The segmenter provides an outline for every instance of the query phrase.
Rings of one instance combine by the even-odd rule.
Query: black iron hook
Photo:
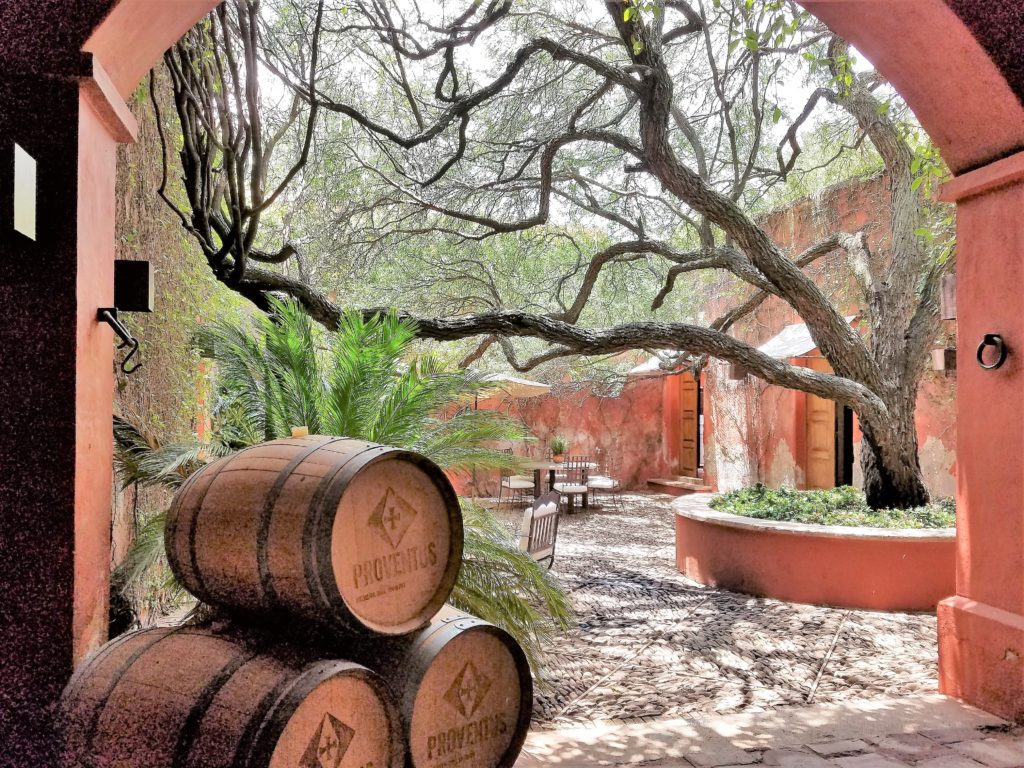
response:
[[[141,367],[143,363],[139,362],[129,368],[128,363],[139,351],[139,341],[133,337],[127,327],[123,325],[118,318],[118,311],[116,307],[97,309],[97,320],[109,324],[121,340],[118,349],[131,348],[121,363],[120,368],[124,374],[129,375],[133,373]]]

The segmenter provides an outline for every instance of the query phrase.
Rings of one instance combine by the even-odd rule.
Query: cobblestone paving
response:
[[[596,721],[625,721],[657,717],[695,717],[761,711],[780,706],[929,693],[936,689],[936,628],[934,615],[864,612],[825,608],[761,599],[701,586],[683,577],[674,567],[674,524],[669,495],[625,494],[623,511],[611,504],[561,518],[554,571],[570,590],[580,624],[549,653],[547,684],[536,693],[535,727],[559,727]],[[519,513],[502,514],[509,524],[518,526]]]

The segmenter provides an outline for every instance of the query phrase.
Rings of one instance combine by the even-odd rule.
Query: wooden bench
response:
[[[529,554],[538,562],[548,560],[548,569],[553,565],[561,499],[559,492],[549,491],[536,499],[525,510],[520,533],[520,548]]]

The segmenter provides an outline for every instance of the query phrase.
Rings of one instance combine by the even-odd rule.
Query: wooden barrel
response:
[[[312,436],[276,440],[250,447],[207,466],[192,475],[176,495],[168,515],[165,537],[170,565],[185,587],[203,601],[227,609],[274,615],[284,612],[354,630],[365,627],[383,634],[403,634],[423,627],[446,600],[455,582],[462,555],[463,531],[458,499],[443,472],[426,458],[408,451],[344,438]]]
[[[446,605],[427,628],[406,638],[391,638],[374,644],[357,639],[334,641],[335,654],[358,660],[382,675],[399,701],[408,751],[406,765],[418,768],[440,768],[444,766],[471,766],[475,768],[503,768],[514,764],[524,742],[532,713],[532,680],[527,660],[517,642],[504,630]]]
[[[390,695],[378,677],[363,666],[337,660],[299,666],[280,652],[263,653],[195,628],[164,629],[135,632],[108,643],[79,667],[61,698],[62,768],[377,768],[401,766],[404,749],[400,722]]]

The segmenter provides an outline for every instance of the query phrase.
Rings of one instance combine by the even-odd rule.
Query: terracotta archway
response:
[[[958,202],[958,346],[957,491],[958,525],[957,594],[939,605],[940,690],[1013,720],[1024,719],[1024,459],[1024,426],[1020,407],[1024,394],[1020,357],[997,371],[984,371],[975,363],[975,352],[985,333],[999,332],[1012,349],[1024,350],[1024,271],[1021,264],[1024,230],[1024,55],[1024,6],[991,0],[910,0],[886,4],[867,0],[805,0],[804,5],[868,56],[907,100],[957,176],[943,189],[943,199]]]
[[[213,0],[25,0],[0,4],[0,192],[0,303],[6,316],[0,328],[0,430],[0,635],[4,637],[0,663],[0,764],[28,768],[51,766],[53,707],[76,662],[105,639],[110,558],[112,330],[96,323],[96,308],[113,304],[115,144],[132,139],[136,125],[125,101],[152,63],[213,5]],[[36,238],[14,231],[13,154],[15,142],[36,162]]]
[[[51,709],[75,661],[103,639],[109,550],[111,371],[111,331],[95,322],[95,308],[111,303],[112,282],[115,145],[132,137],[134,123],[124,101],[161,52],[214,4],[214,0],[21,0],[0,5],[0,289],[5,315],[0,331],[0,577],[6,592],[0,615],[6,651],[0,657],[0,739],[9,765],[46,766]],[[959,202],[959,345],[958,499],[961,512],[957,596],[944,603],[939,615],[943,689],[1005,716],[1024,717],[1024,436],[1019,409],[1024,383],[1016,354],[999,372],[983,372],[973,364],[973,349],[984,332],[999,331],[1013,350],[1024,349],[1024,273],[1019,256],[1024,237],[1024,185],[1024,106],[1024,9],[1000,0],[806,0],[803,4],[866,54],[903,94],[958,175],[945,194]],[[38,163],[38,231],[35,241],[13,231],[12,143],[20,144]]]

